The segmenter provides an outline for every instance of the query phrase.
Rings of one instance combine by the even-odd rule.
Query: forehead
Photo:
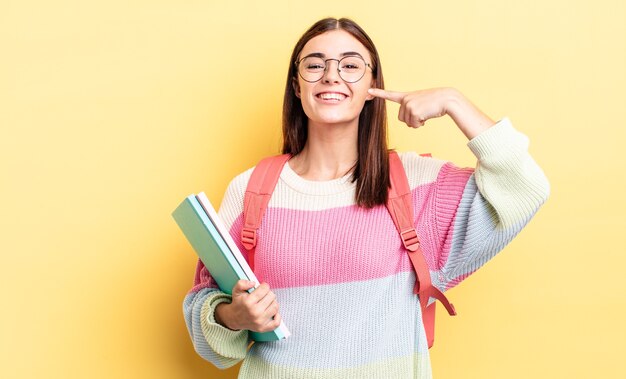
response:
[[[335,58],[339,57],[346,52],[356,52],[362,55],[366,60],[370,61],[371,58],[369,53],[365,46],[349,33],[343,30],[332,30],[319,35],[313,38],[306,43],[299,57],[303,57],[313,53],[320,53],[327,57]]]

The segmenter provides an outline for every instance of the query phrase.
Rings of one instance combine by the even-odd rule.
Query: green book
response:
[[[259,282],[238,248],[224,224],[219,218],[217,213],[205,194],[202,192],[197,195],[188,195],[172,213],[174,219],[221,290],[226,293],[232,294],[232,289],[238,280],[245,279],[255,283],[255,289]],[[282,321],[280,325],[275,331],[261,333],[249,331],[250,339],[257,341],[273,341],[286,338],[291,334]]]

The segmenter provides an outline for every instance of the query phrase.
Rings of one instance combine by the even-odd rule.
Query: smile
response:
[[[323,100],[334,101],[340,101],[344,100],[347,96],[347,95],[341,93],[333,92],[324,92],[316,95],[316,97],[317,97]]]

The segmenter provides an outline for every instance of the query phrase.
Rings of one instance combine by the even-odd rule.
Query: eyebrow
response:
[[[357,56],[363,59],[364,60],[363,56],[360,53],[352,51],[347,51],[349,52],[344,52],[340,54],[341,57],[350,56]],[[325,58],[327,56],[324,54],[319,52],[316,52],[309,54],[302,58],[311,57]]]

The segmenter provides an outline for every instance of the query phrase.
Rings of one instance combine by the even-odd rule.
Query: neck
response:
[[[302,151],[290,160],[289,165],[297,174],[306,179],[320,181],[330,180],[342,177],[352,170],[358,159],[357,143],[358,137],[358,119],[349,123],[343,124],[319,124],[309,120],[307,141]]]

